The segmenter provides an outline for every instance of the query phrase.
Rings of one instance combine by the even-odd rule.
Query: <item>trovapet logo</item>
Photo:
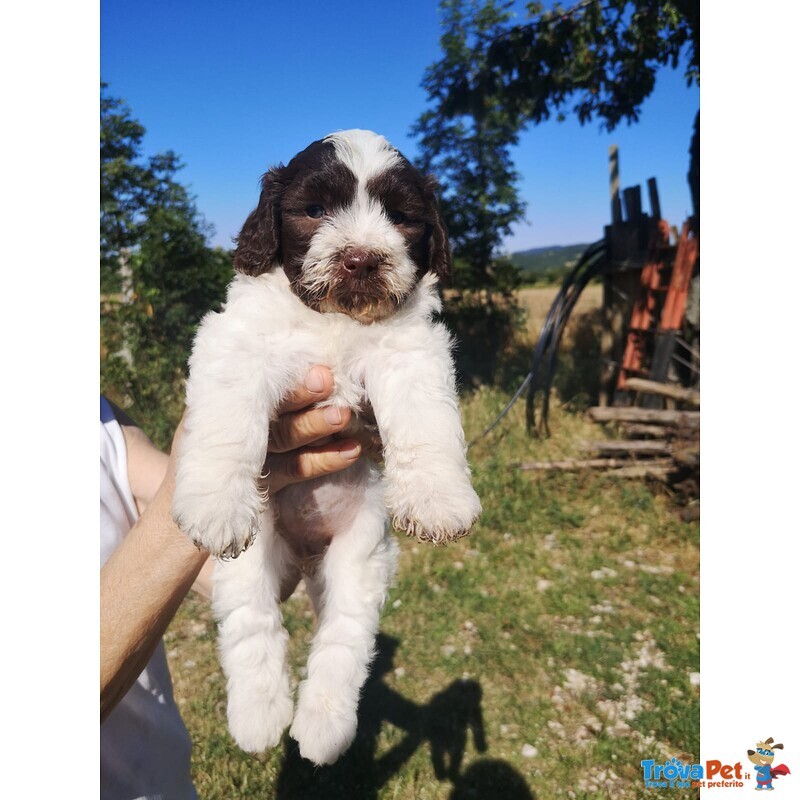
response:
[[[651,759],[641,761],[645,788],[689,788],[704,787],[708,788],[725,786],[740,787],[744,786],[743,780],[746,776],[743,772],[742,764],[738,762],[732,765],[726,764],[718,760],[707,760],[705,764],[695,763],[685,763],[679,759],[673,758],[660,765]]]
[[[773,780],[790,774],[790,769],[784,764],[774,765],[775,751],[785,749],[782,743],[774,743],[774,739],[770,737],[764,741],[756,742],[756,750],[747,750],[747,758],[753,764],[752,768],[746,767],[740,762],[728,763],[715,759],[710,759],[700,763],[693,763],[690,755],[670,759],[658,764],[654,758],[640,761],[644,786],[649,789],[714,788],[741,788],[751,781],[755,783],[754,789],[761,791],[774,791]]]

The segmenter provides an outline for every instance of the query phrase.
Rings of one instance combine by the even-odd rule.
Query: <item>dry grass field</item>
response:
[[[634,800],[642,796],[640,760],[699,753],[699,532],[697,524],[680,521],[667,494],[643,483],[587,473],[536,475],[516,469],[519,462],[577,455],[581,441],[605,435],[572,406],[555,403],[551,415],[552,437],[544,441],[527,436],[519,403],[496,431],[469,449],[475,484],[485,510],[472,535],[446,548],[431,548],[402,537],[400,572],[383,614],[378,656],[361,699],[358,736],[350,751],[333,767],[317,769],[301,759],[288,735],[275,751],[254,757],[239,751],[228,735],[225,718],[225,687],[215,652],[215,627],[207,602],[190,595],[165,637],[177,698],[194,742],[193,775],[202,800],[279,799],[418,800],[551,800]],[[301,589],[285,605],[285,623],[291,635],[291,667],[296,680],[301,679],[313,625],[310,603]],[[462,397],[467,438],[475,437],[501,410],[509,395],[495,388],[478,388]],[[536,331],[557,289],[531,289],[521,292],[521,301],[530,312],[529,329]],[[599,306],[599,287],[590,286],[582,300],[573,326],[577,331]],[[697,797],[697,790],[670,790],[670,798]],[[565,355],[567,368],[581,363]]]
[[[520,289],[517,294],[520,305],[525,309],[527,316],[527,332],[534,342],[544,320],[559,290],[558,286],[551,287],[531,287]],[[573,314],[575,319],[591,314],[600,309],[602,301],[602,285],[595,283],[591,283],[585,288],[576,304]]]

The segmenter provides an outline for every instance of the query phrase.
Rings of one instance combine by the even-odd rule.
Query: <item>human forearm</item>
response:
[[[185,595],[191,587],[207,558],[207,554],[199,550],[185,537],[172,520],[169,502],[171,481],[168,477],[165,484],[126,538],[101,569],[101,719],[102,721],[138,678]]]
[[[172,517],[175,459],[159,452],[133,422],[125,418],[123,427],[128,453],[128,477],[137,507],[145,512],[101,570],[101,720],[105,717],[138,678],[186,593],[192,588],[209,598],[213,564],[207,560],[207,554],[197,549],[175,524]],[[311,371],[304,386],[299,386],[285,400],[273,428],[275,446],[264,469],[269,475],[259,489],[274,495],[287,485],[346,468],[360,455],[361,448],[358,442],[334,438],[346,427],[350,417],[349,409],[342,409],[339,420],[328,420],[325,408],[309,408],[313,404],[329,396],[333,386],[333,377],[327,368],[317,367]],[[180,425],[175,442],[182,433]]]

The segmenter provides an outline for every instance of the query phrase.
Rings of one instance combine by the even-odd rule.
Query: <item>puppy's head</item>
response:
[[[435,182],[418,171],[382,137],[367,131],[354,130],[333,134],[310,145],[287,164],[265,173],[258,207],[249,215],[238,237],[234,258],[235,270],[254,276],[282,265],[296,294],[310,307],[321,312],[341,312],[367,324],[387,317],[404,301],[424,273],[430,271],[445,280],[451,274],[451,258],[447,237],[434,193]]]

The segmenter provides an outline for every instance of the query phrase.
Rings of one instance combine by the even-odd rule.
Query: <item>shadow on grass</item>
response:
[[[520,774],[515,771],[508,763],[498,759],[482,759],[473,763],[464,773],[455,780],[453,789],[447,800],[487,800],[494,798],[505,800],[537,800]]]
[[[349,750],[332,766],[318,768],[300,756],[296,741],[288,739],[277,787],[277,800],[341,800],[373,800],[391,777],[397,773],[420,746],[429,742],[433,769],[437,780],[453,782],[451,800],[493,796],[519,800],[533,800],[523,778],[504,762],[488,759],[475,762],[462,775],[461,768],[470,732],[476,751],[485,752],[487,748],[481,708],[482,691],[479,683],[473,680],[454,681],[450,686],[434,695],[426,705],[419,705],[401,695],[384,683],[383,677],[392,671],[398,640],[379,633],[375,661],[361,697],[356,738]],[[406,732],[405,737],[384,755],[376,757],[377,741],[384,721]],[[487,785],[494,794],[486,794]]]

